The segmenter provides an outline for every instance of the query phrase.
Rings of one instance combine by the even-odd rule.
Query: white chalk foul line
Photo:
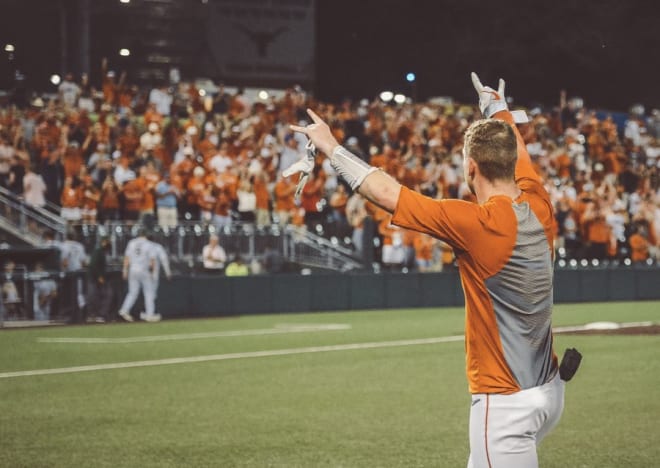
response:
[[[181,358],[174,358],[144,361],[139,361],[93,365],[60,368],[10,372],[0,373],[0,379],[9,378],[74,373],[93,371],[131,368],[216,361],[289,355],[338,351],[408,346],[464,341],[464,335],[456,335],[454,336],[408,340],[348,344],[264,351],[197,356]],[[586,330],[586,326],[555,327],[552,332],[559,333],[569,331]],[[623,327],[644,326],[652,325],[654,322],[632,322],[619,324]]]
[[[463,341],[464,335],[421,339],[378,342],[359,343],[287,349],[251,352],[236,353],[196,356],[189,357],[127,362],[59,368],[22,371],[0,373],[0,379],[20,377],[75,373],[104,370],[120,369],[205,362],[290,355],[339,351],[385,348]]]
[[[562,333],[567,333],[581,331],[598,331],[640,327],[646,327],[654,325],[654,322],[650,321],[644,321],[642,322],[629,322],[625,323],[605,322],[590,323],[590,324],[574,326],[557,327],[553,328],[553,333],[559,334]],[[611,324],[611,326],[601,326],[598,324]]]
[[[347,324],[337,324],[301,325],[294,324],[290,325],[277,325],[273,328],[267,329],[240,330],[181,334],[159,335],[117,338],[64,337],[41,337],[36,340],[41,343],[64,343],[87,344],[120,344],[186,340],[242,336],[253,336],[279,334],[311,332],[322,331],[346,330],[352,327]]]

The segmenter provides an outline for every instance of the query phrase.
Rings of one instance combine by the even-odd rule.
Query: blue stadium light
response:
[[[414,73],[410,72],[406,74],[406,80],[411,83],[415,81],[416,80],[416,76]]]

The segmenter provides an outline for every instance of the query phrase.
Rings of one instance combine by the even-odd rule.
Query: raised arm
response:
[[[387,174],[368,164],[341,146],[331,132],[329,126],[315,113],[309,109],[307,111],[313,123],[305,127],[292,125],[290,129],[304,134],[309,138],[316,148],[328,156],[333,167],[351,187],[372,202],[378,205],[390,213],[394,212],[398,201],[401,185]],[[304,166],[302,160],[283,172],[283,176],[287,177],[297,172],[304,172],[312,169]]]
[[[503,79],[499,80],[497,91],[481,83],[477,75],[473,72],[471,76],[473,84],[479,96],[479,105],[482,115],[487,118],[495,118],[505,121],[510,124],[513,129],[516,136],[517,144],[517,161],[515,173],[515,180],[518,182],[525,178],[540,182],[541,180],[534,170],[531,159],[527,150],[526,145],[515,123],[524,123],[528,121],[525,113],[520,111],[509,111],[505,96],[504,95],[505,83]]]

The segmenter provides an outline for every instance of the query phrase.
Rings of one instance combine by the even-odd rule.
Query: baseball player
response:
[[[137,238],[130,240],[126,248],[123,265],[123,276],[124,280],[128,280],[128,292],[122,305],[118,313],[121,318],[128,322],[133,322],[134,320],[130,313],[130,311],[138,296],[141,289],[144,297],[145,307],[144,319],[150,321],[155,321],[155,298],[156,292],[154,278],[157,263],[155,251],[151,242],[147,239],[145,230],[141,229]]]
[[[66,236],[66,240],[58,245],[60,252],[61,269],[68,273],[79,273],[87,266],[88,260],[84,246],[77,240],[78,238],[74,231],[69,231]],[[73,275],[72,281],[76,301],[72,320],[77,321],[81,319],[80,315],[86,304],[86,299],[84,293],[84,280],[82,275]]]
[[[152,250],[153,248],[155,262],[153,274],[151,277],[151,281],[153,282],[154,300],[158,291],[160,272],[161,267],[164,271],[168,282],[171,278],[171,271],[169,261],[169,256],[162,245],[154,241],[152,235],[147,235],[147,238],[150,242]],[[161,320],[161,315],[156,313],[150,316],[146,312],[140,314],[140,318],[143,320],[152,322]]]
[[[538,466],[536,446],[558,422],[564,406],[564,384],[573,374],[561,372],[552,346],[551,315],[553,300],[553,209],[548,195],[533,168],[524,143],[514,124],[514,116],[507,108],[502,79],[497,91],[483,86],[473,73],[473,83],[479,95],[479,106],[485,119],[474,122],[466,131],[463,152],[464,177],[478,204],[454,199],[434,200],[408,189],[380,170],[370,166],[338,144],[326,123],[312,111],[308,111],[314,123],[305,127],[291,126],[293,130],[305,134],[317,148],[327,155],[336,171],[360,194],[393,214],[392,224],[428,234],[450,244],[456,252],[466,301],[466,331],[467,375],[472,399],[470,415],[470,468],[532,468]],[[286,177],[298,172],[310,173],[314,163],[304,158],[283,173]]]

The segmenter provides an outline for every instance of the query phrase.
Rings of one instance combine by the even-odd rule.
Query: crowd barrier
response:
[[[426,307],[464,306],[464,299],[460,279],[456,270],[437,273],[363,273],[295,275],[264,275],[249,277],[199,276],[173,277],[168,284],[163,278],[158,292],[157,309],[164,317],[202,317],[301,312]],[[641,266],[577,269],[559,269],[555,271],[554,294],[556,303],[619,301],[660,300],[660,266]]]
[[[175,276],[169,280],[161,278],[155,310],[165,318],[215,317],[296,312],[312,312],[375,309],[464,306],[463,291],[457,269],[438,273],[331,273],[263,275],[243,277],[228,277],[221,275],[187,275]],[[554,287],[555,303],[655,300],[660,300],[660,266],[639,265],[626,267],[559,269],[555,270]],[[17,273],[13,278],[22,299],[22,320],[33,320],[34,291],[36,282],[46,279],[56,280],[59,293],[52,306],[51,321],[78,323],[85,321],[87,314],[84,306],[80,307],[80,294],[87,280],[85,273]],[[118,270],[108,275],[112,290],[111,320],[117,320],[116,313],[127,291],[127,285]],[[136,317],[144,308],[141,296],[134,307],[133,313]],[[0,326],[8,326],[7,316],[0,311]]]

